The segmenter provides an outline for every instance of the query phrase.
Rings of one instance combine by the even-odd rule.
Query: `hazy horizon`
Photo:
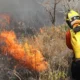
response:
[[[39,4],[38,3],[36,0],[0,0],[0,13],[8,13],[14,16],[15,19],[19,19],[24,21],[28,23],[33,25],[34,23],[34,26],[38,26],[39,25],[40,26],[51,25],[51,22],[48,14],[44,8],[45,7],[43,7]],[[62,24],[63,22],[63,14],[58,12],[58,10],[56,14],[56,19],[57,23],[55,24]]]

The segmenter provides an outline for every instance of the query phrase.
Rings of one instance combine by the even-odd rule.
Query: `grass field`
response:
[[[67,30],[65,26],[64,25],[62,26],[54,27],[56,26],[47,27],[39,28],[41,29],[37,32],[35,33],[37,34],[26,37],[22,32],[20,35],[18,39],[18,41],[23,42],[24,40],[28,40],[26,41],[35,48],[41,51],[41,52],[45,58],[45,59],[48,63],[48,65],[49,65],[47,70],[42,72],[38,73],[34,71],[31,71],[23,67],[19,67],[21,66],[17,67],[14,71],[14,67],[17,63],[18,64],[14,59],[9,56],[4,56],[1,52],[0,57],[0,80],[69,80],[70,78],[70,67],[72,55],[72,51],[67,48],[65,38],[66,30]]]

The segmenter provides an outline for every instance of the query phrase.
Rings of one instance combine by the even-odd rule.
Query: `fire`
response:
[[[0,48],[2,52],[3,53],[11,56],[16,60],[20,63],[18,64],[20,64],[29,69],[34,70],[39,72],[42,71],[46,70],[48,66],[48,63],[45,61],[43,56],[40,51],[36,49],[31,45],[30,45],[26,42],[22,44],[23,43],[19,43],[14,32],[12,31],[3,31],[2,33],[1,31],[0,38],[0,44],[2,44]]]
[[[5,27],[9,25],[10,23],[10,16],[7,14],[0,14],[0,25],[1,27]]]

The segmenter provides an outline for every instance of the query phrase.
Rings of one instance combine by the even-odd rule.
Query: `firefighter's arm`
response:
[[[70,32],[71,34],[71,42],[75,56],[75,58],[80,58],[80,32],[74,33],[75,32],[71,30]]]
[[[69,49],[73,49],[71,43],[71,36],[70,31],[69,29],[66,33],[66,44]]]

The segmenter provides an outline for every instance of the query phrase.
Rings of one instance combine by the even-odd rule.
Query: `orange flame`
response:
[[[0,14],[0,23],[1,27],[4,27],[10,24],[10,16],[7,14]]]
[[[32,70],[38,71],[38,72],[46,70],[48,66],[48,63],[45,61],[43,56],[40,51],[36,49],[32,46],[27,43],[21,44],[18,43],[15,33],[12,31],[3,31],[0,35],[0,44],[3,43],[5,43],[1,45],[1,50],[5,55],[6,53],[11,56],[16,60],[20,62],[19,63],[23,65],[25,67]]]

